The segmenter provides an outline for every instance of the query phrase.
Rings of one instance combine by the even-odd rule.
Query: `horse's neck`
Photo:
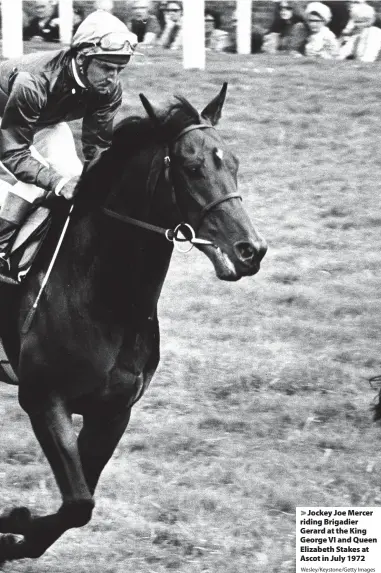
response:
[[[99,303],[119,309],[122,305],[131,306],[138,300],[144,310],[152,311],[156,306],[169,265],[172,249],[166,239],[154,233],[111,218],[103,212],[101,201],[97,206],[89,211],[78,216],[74,213],[74,219],[69,229],[65,250],[63,274],[73,289],[78,289],[86,300],[96,298]],[[146,220],[149,209],[146,185],[148,170],[143,162],[134,161],[132,168],[113,175],[113,181],[118,181],[116,205],[114,209],[121,209],[123,194],[126,198],[125,214],[131,213],[134,217]],[[99,185],[105,184],[99,179],[95,192],[100,193]],[[161,200],[158,194],[156,201]]]

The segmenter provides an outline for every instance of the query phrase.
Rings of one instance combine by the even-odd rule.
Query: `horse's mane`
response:
[[[157,135],[155,126],[150,118],[138,116],[131,116],[121,119],[118,124],[115,126],[113,134],[112,144],[107,153],[112,155],[122,150],[124,155],[128,157],[132,154],[156,141]]]
[[[124,118],[115,126],[112,143],[109,154],[118,153],[122,147],[123,153],[125,157],[153,143],[169,143],[181,130],[190,125],[200,123],[201,119],[196,109],[184,98],[180,96],[174,96],[174,100],[169,103],[165,108],[155,111],[156,118],[136,116],[132,116]]]
[[[123,119],[115,126],[111,146],[101,157],[99,161],[85,173],[80,183],[81,187],[80,195],[83,199],[97,202],[103,198],[115,179],[121,180],[121,174],[126,172],[130,160],[137,157],[141,159],[151,150],[170,143],[182,129],[194,124],[199,124],[201,120],[199,113],[186,99],[180,96],[175,96],[173,100],[165,107],[155,111],[153,117],[130,116]]]

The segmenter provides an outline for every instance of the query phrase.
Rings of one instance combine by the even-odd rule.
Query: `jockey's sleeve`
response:
[[[113,93],[108,96],[106,102],[103,98],[103,100],[88,106],[83,120],[82,129],[82,141],[83,153],[85,160],[85,168],[93,160],[110,147],[112,139],[113,129],[113,122],[122,102],[122,88],[120,83],[118,83]]]
[[[53,191],[63,177],[53,169],[45,166],[32,156],[30,148],[33,142],[33,138],[37,128],[37,124],[42,110],[46,102],[45,90],[40,86],[32,75],[26,72],[20,72],[16,78],[6,105],[1,123],[0,136],[0,160],[9,171],[19,180],[26,183],[34,184],[48,191]]]

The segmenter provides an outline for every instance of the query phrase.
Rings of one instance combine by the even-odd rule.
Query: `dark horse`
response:
[[[223,280],[234,280],[255,274],[266,251],[266,244],[252,226],[237,192],[237,159],[225,145],[214,127],[220,116],[226,90],[226,83],[217,97],[208,104],[201,114],[181,96],[165,110],[155,111],[145,96],[140,96],[149,117],[125,119],[115,130],[112,146],[97,163],[83,175],[68,230],[30,328],[25,330],[25,319],[35,299],[62,226],[64,214],[56,212],[52,227],[31,271],[20,287],[1,286],[2,318],[0,334],[11,363],[19,378],[19,402],[29,416],[33,430],[51,466],[63,500],[58,512],[43,516],[32,516],[27,508],[16,508],[0,519],[0,561],[41,556],[67,529],[85,525],[91,518],[94,505],[93,495],[99,478],[128,424],[131,408],[145,391],[159,363],[159,333],[157,305],[170,260],[176,235],[191,239],[212,262],[218,277]],[[78,438],[72,424],[72,413],[81,414],[83,423]]]

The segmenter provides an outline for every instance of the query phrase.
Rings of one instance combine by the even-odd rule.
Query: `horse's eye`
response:
[[[187,167],[188,172],[192,175],[195,176],[200,176],[202,172],[201,167],[201,165],[191,165]]]

